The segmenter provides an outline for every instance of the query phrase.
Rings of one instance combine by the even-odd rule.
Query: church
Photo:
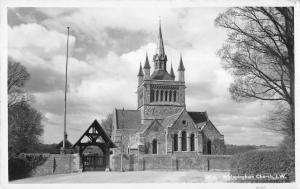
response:
[[[117,147],[113,151],[112,156],[120,154],[134,154],[145,155],[150,154],[180,156],[220,154],[225,154],[224,136],[218,130],[209,118],[207,112],[192,112],[187,110],[185,102],[185,69],[182,56],[180,54],[180,59],[178,67],[178,77],[176,79],[172,65],[169,73],[166,68],[168,59],[164,48],[164,44],[161,27],[159,23],[157,50],[152,59],[154,64],[150,66],[148,55],[146,54],[144,65],[140,65],[137,77],[138,81],[137,92],[137,109],[133,110],[123,109],[115,109],[114,112],[112,132],[112,140]]]

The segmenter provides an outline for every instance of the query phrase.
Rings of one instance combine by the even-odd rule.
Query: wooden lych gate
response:
[[[110,148],[115,148],[116,146],[111,140],[109,136],[107,135],[105,131],[100,125],[96,119],[88,128],[79,139],[72,147],[73,148],[78,147],[81,160],[81,163],[83,171],[109,170],[109,162]],[[91,146],[96,146],[100,148],[102,152],[103,153],[92,153],[94,152],[84,153],[85,148],[86,149]]]

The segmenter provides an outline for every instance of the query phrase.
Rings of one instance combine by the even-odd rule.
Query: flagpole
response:
[[[64,107],[64,122],[63,139],[63,145],[62,150],[64,154],[65,152],[66,142],[67,138],[66,125],[66,115],[67,109],[66,105],[67,99],[67,77],[68,61],[68,51],[69,35],[69,28],[70,28],[68,25],[67,30],[67,47],[66,58],[66,62],[65,79],[65,90]]]

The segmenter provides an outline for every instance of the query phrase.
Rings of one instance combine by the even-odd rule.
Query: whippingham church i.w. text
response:
[[[140,66],[138,73],[137,102],[137,110],[119,109],[115,109],[113,119],[112,140],[118,148],[114,148],[111,157],[111,164],[120,164],[116,157],[121,154],[156,155],[171,156],[173,157],[209,154],[224,154],[225,149],[224,142],[224,137],[218,130],[209,118],[206,112],[191,112],[186,109],[185,98],[185,68],[181,54],[178,69],[178,78],[176,78],[172,66],[169,73],[166,69],[168,59],[164,47],[164,43],[162,35],[161,24],[159,24],[157,50],[153,57],[154,66],[150,65],[147,53],[144,64]]]

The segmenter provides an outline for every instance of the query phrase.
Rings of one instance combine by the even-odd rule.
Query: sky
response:
[[[277,145],[282,139],[280,135],[264,128],[263,122],[274,106],[268,102],[256,101],[239,103],[232,100],[228,88],[233,79],[231,75],[223,69],[221,61],[216,52],[221,48],[227,37],[227,31],[214,25],[214,19],[227,8],[206,7],[186,8],[163,8],[159,7],[147,8],[124,8],[102,7],[98,8],[8,8],[8,55],[14,60],[23,64],[27,69],[31,76],[25,87],[27,91],[35,97],[32,105],[43,114],[44,133],[40,140],[45,143],[57,143],[62,140],[63,132],[64,102],[64,92],[67,30],[65,26],[70,26],[67,107],[67,128],[68,138],[73,144],[96,118],[99,122],[116,108],[137,109],[137,76],[140,62],[144,63],[147,52],[151,61],[155,52],[158,32],[159,17],[161,20],[163,37],[165,45],[165,50],[168,57],[167,70],[170,70],[171,63],[177,71],[181,52],[185,69],[186,93],[186,106],[188,111],[207,111],[209,118],[223,135],[227,144]],[[176,80],[178,75],[175,70]],[[153,61],[151,65],[153,71]]]

